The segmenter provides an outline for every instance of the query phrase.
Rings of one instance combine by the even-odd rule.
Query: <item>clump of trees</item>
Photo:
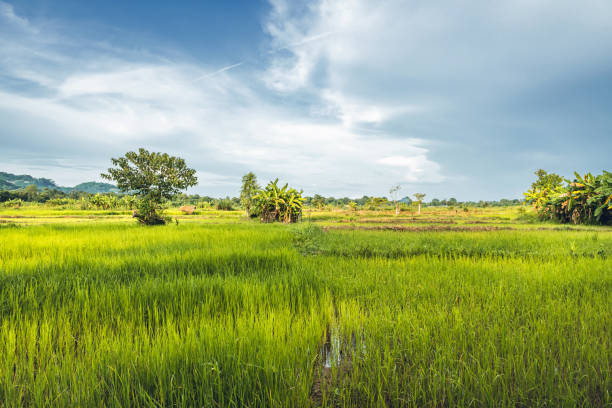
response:
[[[255,197],[255,212],[262,222],[267,222],[280,221],[284,223],[292,223],[300,221],[302,215],[303,205],[302,191],[298,191],[293,188],[289,188],[287,183],[281,188],[278,187],[278,178],[268,184],[265,188],[259,191]]]
[[[170,200],[181,191],[197,184],[197,178],[195,174],[195,170],[187,167],[184,159],[172,156],[165,153],[150,152],[140,147],[139,152],[127,152],[124,157],[110,159],[115,167],[108,169],[108,173],[100,174],[103,178],[115,181],[119,189],[124,192],[134,192],[138,199],[138,208],[135,216],[142,224],[149,225],[164,224],[170,220],[163,215],[163,205],[166,200]]]
[[[541,220],[552,220],[564,223],[585,224],[597,224],[608,225],[612,224],[612,173],[605,171],[600,175],[595,176],[589,172],[582,176],[575,172],[573,180],[565,179],[559,175],[540,169],[535,172],[537,179],[525,194],[526,202],[532,204]]]
[[[64,199],[68,198],[74,200],[89,196],[89,193],[78,191],[72,191],[68,193],[55,189],[44,188],[40,189],[35,185],[30,185],[22,189],[16,190],[6,190],[0,191],[0,202],[4,202],[12,200],[20,200],[23,202],[27,202],[46,203],[50,200],[57,199]]]
[[[243,176],[240,200],[247,216],[253,218],[257,217],[263,222],[268,223],[276,221],[287,223],[292,223],[300,221],[304,204],[303,192],[289,187],[287,183],[282,187],[278,186],[278,179],[272,181],[263,189],[259,188],[256,176],[251,172]]]

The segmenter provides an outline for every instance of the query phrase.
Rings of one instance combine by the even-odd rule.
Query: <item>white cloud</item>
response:
[[[429,98],[450,104],[478,98],[494,99],[523,91],[541,82],[562,78],[593,64],[612,61],[612,55],[607,51],[612,27],[612,2],[605,0],[589,0],[578,4],[570,0],[554,0],[442,2],[390,0],[382,1],[356,0],[321,0],[309,3],[306,13],[296,15],[292,12],[293,0],[274,0],[273,11],[265,27],[275,43],[289,51],[276,54],[266,75],[269,85],[284,92],[314,87],[321,82],[347,99],[356,98],[366,99],[379,106],[384,101],[399,100],[414,106],[430,105],[423,95],[424,87]],[[321,33],[334,33],[318,41],[303,43]]]
[[[43,94],[33,95],[6,89],[0,91],[0,110],[28,118],[20,127],[27,146],[35,150],[40,138],[54,138],[56,151],[45,153],[58,155],[76,141],[89,147],[87,151],[78,150],[67,161],[73,163],[80,153],[87,157],[83,163],[103,163],[102,171],[107,166],[110,152],[115,156],[140,146],[173,152],[185,156],[199,172],[202,193],[210,188],[217,192],[235,193],[243,171],[254,170],[263,180],[278,177],[312,193],[355,195],[386,191],[391,180],[410,180],[410,174],[419,174],[419,181],[435,181],[439,179],[438,168],[425,158],[428,151],[414,140],[388,138],[383,134],[375,138],[360,133],[356,125],[377,125],[396,115],[410,111],[412,107],[391,107],[347,99],[331,88],[321,92],[305,111],[272,100],[256,81],[258,73],[242,72],[234,75],[236,64],[220,68],[183,62],[143,61],[140,57],[119,49],[87,56],[87,62],[64,52],[59,43],[41,44],[34,38],[27,44],[32,53],[18,52],[27,59],[27,64],[4,66],[5,71],[46,89]],[[290,35],[287,40],[292,49],[313,45],[334,36],[330,31],[320,35],[302,39],[300,32]],[[394,153],[417,158],[409,169],[392,169],[377,161]],[[79,178],[96,176],[99,171],[92,168],[78,174]],[[329,110],[325,117],[308,113],[317,110]],[[50,70],[45,62],[50,59],[58,61]],[[10,145],[12,141],[3,137],[2,144]],[[23,170],[23,156],[17,166]],[[39,50],[44,57],[35,56]],[[21,68],[27,65],[28,73]]]
[[[445,179],[439,174],[440,169],[438,164],[427,159],[427,157],[423,154],[413,156],[389,156],[378,160],[378,163],[388,166],[402,169],[404,178],[403,181],[411,183],[436,182],[440,182]]]
[[[456,139],[476,152],[471,159],[453,157],[454,162],[471,165],[482,151],[481,141],[491,141],[490,134],[477,128],[487,121],[499,126],[498,119],[488,114],[493,108],[548,81],[562,81],[590,67],[612,62],[608,47],[612,24],[612,3],[606,0],[590,0],[580,6],[569,0],[444,2],[385,0],[321,0],[303,3],[286,0],[271,0],[272,10],[262,26],[269,35],[269,58],[262,72],[231,59],[219,67],[174,55],[173,59],[105,44],[96,44],[74,32],[54,31],[17,15],[11,5],[0,1],[0,74],[12,81],[0,81],[0,112],[5,130],[0,136],[2,162],[21,169],[45,155],[63,163],[108,166],[108,158],[141,146],[182,155],[202,174],[200,192],[215,194],[235,194],[242,173],[253,169],[264,181],[277,176],[309,192],[340,195],[385,194],[394,183],[439,183],[447,180],[432,148],[438,140]],[[97,176],[95,167],[83,167],[76,181]],[[47,159],[48,174],[67,174],[53,170],[53,161]],[[32,155],[15,155],[26,150]],[[454,171],[455,179],[465,176]]]

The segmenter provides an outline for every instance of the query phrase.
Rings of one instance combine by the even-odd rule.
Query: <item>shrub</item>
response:
[[[224,198],[226,199],[221,199],[217,202],[216,206],[217,210],[226,211],[230,211],[234,210],[232,201],[228,198]]]
[[[138,203],[138,210],[134,212],[134,217],[141,223],[147,225],[162,225],[166,223],[171,221],[171,217],[165,216],[163,211],[165,210],[162,205],[151,200],[140,200]]]
[[[295,227],[293,231],[293,243],[300,253],[307,255],[314,255],[322,252],[324,233],[321,227],[311,223],[306,223],[306,224]]]
[[[20,199],[12,199],[4,202],[4,207],[9,208],[19,208],[23,205],[23,201]]]

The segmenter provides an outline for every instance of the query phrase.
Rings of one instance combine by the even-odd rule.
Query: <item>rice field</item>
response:
[[[28,209],[0,211],[0,406],[121,407],[325,407],[577,406],[612,407],[612,228],[527,223],[517,218],[516,210],[490,210],[467,214],[434,211],[397,217],[382,213],[315,212],[306,214],[301,225],[262,224],[242,219],[238,212],[205,212],[163,227],[140,227],[124,213],[92,213]]]

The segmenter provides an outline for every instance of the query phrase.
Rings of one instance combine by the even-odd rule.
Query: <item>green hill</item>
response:
[[[45,178],[36,178],[29,175],[17,175],[0,171],[0,190],[15,190],[22,189],[30,185],[36,185],[41,190],[46,188],[59,190],[67,193],[71,191],[81,191],[91,193],[93,194],[98,193],[119,192],[116,186],[108,183],[90,182],[81,183],[74,187],[66,187],[58,186],[53,180]]]
[[[1,179],[0,180],[0,190],[11,190],[18,189],[18,187],[14,184],[8,181]]]
[[[111,184],[107,183],[95,182],[86,182],[77,185],[71,189],[74,191],[81,191],[91,193],[93,194],[98,193],[110,193],[108,192],[118,193],[119,189],[115,186]]]
[[[0,172],[0,181],[8,182],[16,187],[11,189],[21,189],[26,187],[32,184],[36,185],[40,189],[46,188],[53,189],[61,189],[52,180],[45,178],[35,178],[29,175],[17,175],[9,173],[4,172]]]

